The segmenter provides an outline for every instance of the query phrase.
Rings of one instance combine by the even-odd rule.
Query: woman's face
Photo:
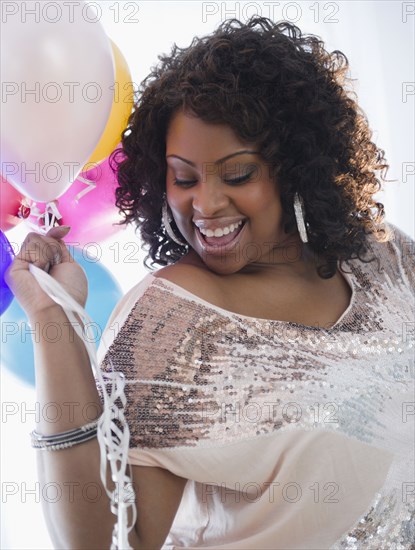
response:
[[[177,111],[172,119],[166,137],[166,153],[167,171],[166,180],[167,200],[180,232],[210,270],[222,274],[235,273],[252,264],[269,264],[273,257],[273,248],[283,245],[287,237],[283,230],[283,214],[278,187],[272,179],[267,165],[259,155],[255,144],[242,142],[228,125],[220,124],[210,124]]]

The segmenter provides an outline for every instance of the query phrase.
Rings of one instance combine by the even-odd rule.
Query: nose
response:
[[[218,213],[226,209],[229,203],[229,198],[220,182],[214,180],[217,178],[213,178],[200,182],[194,189],[193,202],[192,200],[193,209],[199,213],[203,217],[213,217]]]

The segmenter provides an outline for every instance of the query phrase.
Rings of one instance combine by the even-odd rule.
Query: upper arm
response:
[[[103,330],[97,353],[98,361],[100,364],[110,346],[118,333],[128,314],[147,287],[150,284],[151,280],[147,275],[142,280],[131,288],[119,301],[114,308]]]
[[[177,476],[164,468],[145,466],[131,465],[132,482],[136,497],[136,504],[137,516],[134,528],[130,533],[130,543],[134,549],[156,550],[161,548],[168,535],[180,504],[187,479]],[[124,319],[149,283],[148,278],[129,291],[115,309],[108,322],[109,327],[114,320],[120,320],[120,329]],[[101,347],[107,349],[115,334],[113,330],[106,338],[106,345]],[[180,276],[187,278],[183,270],[176,269],[172,272],[180,272]],[[173,281],[182,286],[183,280],[175,277]],[[170,272],[173,265],[158,271],[166,269]],[[164,278],[169,279],[168,275]]]
[[[400,265],[400,270],[406,277],[410,285],[413,287],[415,283],[415,241],[401,229],[389,222],[388,225],[392,232],[393,233],[392,244],[395,250],[396,259]]]
[[[180,503],[187,480],[176,475],[163,468],[133,465],[132,470],[132,479],[136,497],[137,517],[135,527],[135,531],[140,542],[140,547],[149,550],[160,549],[167,538]]]
[[[140,542],[140,548],[151,550],[160,549],[167,538],[182,498],[187,479],[177,476],[164,468],[133,465],[132,470],[133,485],[136,491],[137,516],[135,531]],[[156,276],[160,276],[209,301],[214,300],[215,290],[209,275],[205,273],[198,267],[186,264],[175,264],[158,270]]]

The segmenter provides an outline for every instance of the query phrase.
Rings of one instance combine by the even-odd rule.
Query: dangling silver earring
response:
[[[172,218],[168,209],[167,201],[164,194],[163,196],[162,213],[162,222],[165,229],[169,237],[177,244],[185,247],[187,243],[183,242],[175,235],[172,228],[170,224],[171,224]]]
[[[296,192],[294,198],[294,211],[298,230],[302,243],[308,243],[308,237],[304,219],[304,205],[302,197]]]

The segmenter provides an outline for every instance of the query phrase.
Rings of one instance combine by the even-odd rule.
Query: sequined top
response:
[[[293,322],[259,319],[230,312],[207,302],[175,284],[150,273],[126,295],[109,320],[105,334],[109,351],[98,350],[103,371],[111,371],[111,364],[126,376],[126,415],[131,431],[129,457],[131,464],[162,467],[187,480],[182,500],[163,549],[187,548],[226,549],[410,549],[414,539],[414,370],[415,324],[414,308],[415,242],[391,224],[392,239],[385,243],[372,242],[371,249],[378,261],[366,263],[356,259],[344,262],[345,276],[352,289],[351,304],[331,328],[310,327]]]

